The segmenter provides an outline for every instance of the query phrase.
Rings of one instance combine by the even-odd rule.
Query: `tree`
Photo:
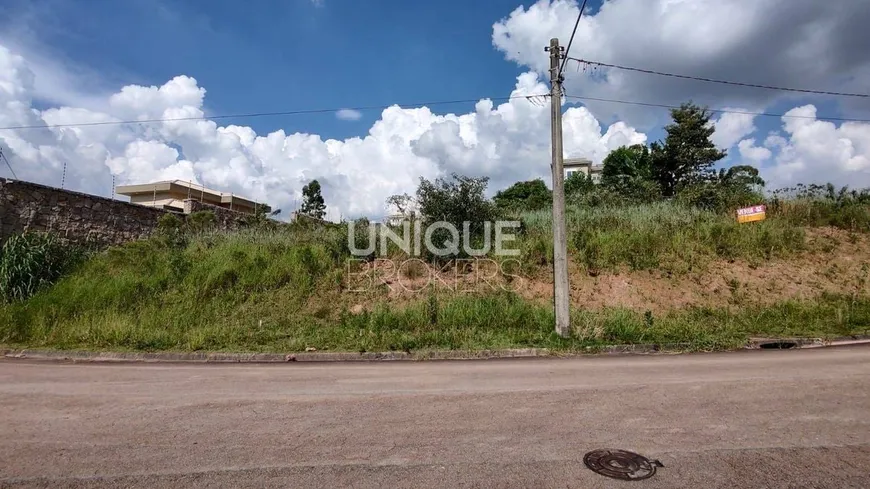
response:
[[[602,173],[602,184],[609,186],[618,186],[635,179],[648,180],[652,179],[652,163],[649,150],[645,145],[638,144],[630,146],[623,146],[613,151],[604,159]]]
[[[595,184],[589,175],[579,171],[576,171],[569,174],[568,178],[564,182],[564,191],[566,196],[569,197],[584,194],[590,192],[595,189]]]
[[[406,193],[398,194],[391,196],[387,199],[387,206],[397,209],[398,213],[404,216],[411,212],[414,205],[414,199]]]
[[[693,206],[722,212],[731,211],[737,208],[757,203],[763,199],[761,191],[765,183],[756,168],[748,165],[739,165],[726,169],[721,169],[708,180],[686,186],[682,188],[678,196],[679,200]]]
[[[726,152],[718,149],[710,138],[716,129],[710,124],[711,112],[691,103],[686,103],[671,111],[673,123],[665,127],[667,134],[664,142],[653,143],[651,147],[653,177],[659,185],[664,196],[669,197],[673,196],[683,187],[708,180],[711,176],[712,165],[726,156]]]
[[[476,178],[459,175],[454,173],[450,179],[438,178],[434,182],[421,178],[416,194],[416,199],[422,219],[427,222],[444,221],[459,225],[466,221],[481,225],[484,221],[491,220],[494,216],[494,210],[492,204],[484,195],[488,182],[488,177],[480,177]]]
[[[726,186],[744,188],[750,190],[756,190],[765,185],[765,181],[760,177],[758,169],[750,165],[737,165],[726,169],[720,169],[717,178],[718,183]]]
[[[497,193],[494,198],[495,203],[499,208],[514,210],[538,210],[549,206],[552,202],[552,193],[545,183],[542,179],[529,180],[531,181],[518,182],[507,188]]]
[[[309,184],[305,185],[302,190],[303,201],[300,209],[300,213],[310,217],[323,220],[325,213],[325,204],[324,199],[321,193],[321,186],[317,180],[312,180]]]
[[[253,214],[252,214],[245,219],[246,224],[252,226],[265,226],[274,224],[273,218],[281,214],[281,209],[277,209],[273,211],[267,211],[267,205],[257,205]]]
[[[416,194],[416,203],[423,221],[427,225],[439,221],[452,224],[459,231],[460,239],[464,240],[464,223],[469,223],[469,243],[478,243],[483,236],[486,222],[494,220],[496,216],[495,207],[484,195],[489,179],[485,177],[476,178],[458,175],[454,173],[450,179],[438,178],[434,182],[421,178]],[[451,234],[443,228],[432,233],[432,244],[442,249]]]

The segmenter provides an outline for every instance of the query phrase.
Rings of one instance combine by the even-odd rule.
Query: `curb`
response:
[[[411,359],[409,354],[405,352],[367,353],[339,352],[309,352],[288,354],[270,353],[260,353],[180,352],[112,352],[68,351],[29,349],[0,351],[5,358],[14,359],[107,363],[131,362],[150,363],[267,363],[375,361],[407,360]]]
[[[539,348],[493,350],[440,350],[405,352],[304,352],[285,354],[273,353],[169,352],[118,352],[68,351],[37,349],[0,349],[0,357],[12,360],[26,360],[70,362],[107,363],[274,363],[313,362],[361,362],[473,360],[527,358],[566,358],[597,355],[638,355],[679,354],[685,352],[692,344],[671,344],[615,345],[597,347],[587,347],[583,352],[562,352]],[[752,338],[742,350],[787,349],[801,349],[870,344],[870,335],[857,335],[826,340],[819,338]]]
[[[839,337],[827,340],[820,338],[751,338],[745,348],[750,350],[763,349],[801,349],[856,345],[866,344],[870,344],[870,335],[853,335],[855,336]]]

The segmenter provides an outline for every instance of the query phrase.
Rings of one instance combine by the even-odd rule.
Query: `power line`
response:
[[[13,169],[10,163],[6,157],[2,150],[2,148],[0,148],[0,157],[2,157],[13,176],[14,180],[18,180],[18,178]]]
[[[51,129],[55,128],[139,124],[184,121],[192,121],[239,118],[247,118],[311,114],[334,113],[344,109],[361,111],[368,110],[383,110],[395,106],[402,108],[414,108],[424,106],[448,105],[466,103],[475,103],[485,99],[497,101],[503,101],[515,99],[525,99],[530,100],[540,97],[549,97],[548,93],[538,95],[515,95],[504,97],[485,97],[470,99],[426,102],[372,106],[333,108],[298,110],[236,114],[189,117],[165,118],[137,120],[89,122],[48,125],[36,125],[0,127],[0,130],[39,129]]]
[[[565,68],[573,41],[581,18],[587,2],[587,0],[584,0],[580,8],[578,16],[568,44],[566,49],[565,56],[560,67],[559,72],[560,77]]]
[[[786,118],[807,119],[842,122],[853,122],[870,123],[870,119],[863,119],[845,118],[821,116],[810,116],[775,113],[746,111],[727,109],[720,109],[706,108],[707,111],[715,113],[726,113],[747,115],[771,117]],[[651,103],[600,98],[583,96],[564,96],[567,98],[588,101],[593,101],[650,107],[673,109],[679,109],[681,106],[674,105]]]
[[[48,125],[14,126],[0,127],[0,130],[39,129],[115,125],[140,124],[183,121],[191,121],[238,118],[247,118],[328,113],[334,113],[341,109],[329,108],[331,109],[314,109],[271,112],[217,115],[212,116],[167,118],[138,120],[89,122]],[[412,104],[395,104],[379,106],[350,107],[351,110],[381,110],[394,106],[409,108],[477,102],[484,99],[499,101],[518,99],[525,99],[536,105],[540,105],[542,99],[548,98],[551,94],[539,94],[535,95],[516,95],[505,97],[490,97],[445,101],[423,102]],[[759,116],[812,119],[845,122],[870,122],[870,119],[860,119],[817,116],[816,117],[773,113],[744,111],[725,109],[707,109],[716,113],[730,113]],[[680,108],[676,105],[672,105],[581,96],[575,96],[563,95],[569,99],[583,100],[672,109]],[[5,157],[0,149],[0,156]],[[12,169],[7,159],[6,164]]]
[[[566,61],[570,59],[584,64],[598,66],[655,75],[713,83],[782,91],[838,96],[869,98],[870,94],[851,93],[806,89],[792,88],[750,83],[721,80],[702,77],[662,72],[634,67],[630,67],[576,58],[570,58],[566,57]]]

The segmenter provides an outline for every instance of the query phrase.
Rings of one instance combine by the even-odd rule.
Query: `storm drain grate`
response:
[[[759,344],[759,348],[764,349],[793,349],[798,347],[797,342],[793,341],[772,341]]]
[[[638,454],[622,450],[602,450],[588,452],[584,457],[584,464],[591,470],[601,475],[612,478],[631,481],[647,479],[655,475],[657,467],[664,467],[658,460],[650,460]]]

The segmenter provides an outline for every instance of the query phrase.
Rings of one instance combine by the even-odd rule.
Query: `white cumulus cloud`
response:
[[[829,182],[839,185],[848,185],[853,188],[870,186],[870,123],[845,122],[839,125],[834,123],[815,119],[817,111],[814,105],[806,105],[789,110],[785,115],[801,117],[783,117],[783,135],[770,135],[766,141],[766,146],[777,150],[774,164],[764,170],[768,179],[776,186],[784,186],[799,182],[808,183],[820,183]]]
[[[336,117],[340,120],[350,121],[354,121],[358,120],[362,118],[362,114],[360,111],[353,109],[341,109],[336,112]]]
[[[755,146],[755,139],[746,139],[739,142],[738,147],[739,153],[745,164],[748,163],[756,166],[772,157],[772,152],[768,149],[764,147]]]
[[[732,112],[723,113],[718,120],[712,121],[715,129],[711,139],[716,146],[725,150],[729,149],[746,136],[752,134],[756,129],[754,122],[755,115],[745,113],[746,111],[739,109],[726,109],[736,111]]]

